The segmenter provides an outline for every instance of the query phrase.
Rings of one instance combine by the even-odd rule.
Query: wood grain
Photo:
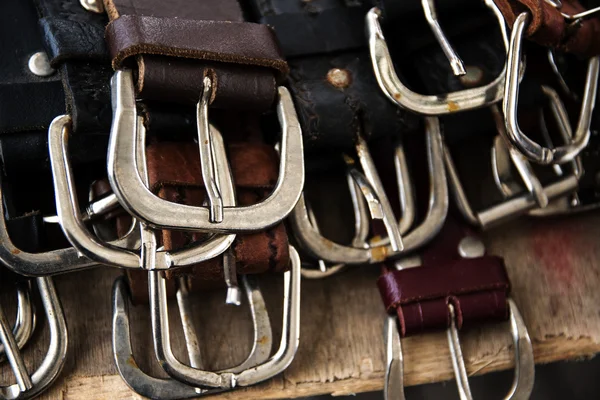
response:
[[[537,363],[591,356],[600,351],[600,249],[597,243],[600,232],[600,215],[588,214],[570,218],[540,221],[524,219],[486,234],[489,253],[504,255],[513,286],[513,296],[529,328]],[[374,282],[379,268],[366,266],[352,269],[323,281],[302,281],[301,344],[295,360],[284,374],[257,386],[215,396],[221,398],[279,399],[330,393],[338,395],[382,389],[384,369],[383,325],[384,313]],[[61,378],[42,398],[78,400],[115,399],[138,399],[118,376],[112,360],[111,339],[111,286],[119,271],[107,269],[98,269],[55,278],[68,321],[70,335],[68,360]],[[209,368],[224,367],[243,360],[251,345],[247,309],[224,306],[224,292],[199,294],[195,306],[204,359]],[[484,326],[460,334],[469,374],[481,374],[511,367],[513,360],[511,342],[506,324]],[[406,384],[411,385],[451,379],[452,375],[445,334],[437,333],[404,339]],[[144,306],[131,307],[136,361],[141,367],[157,376],[164,376],[152,358],[149,314]],[[270,277],[261,281],[277,337],[281,320],[281,279]],[[26,352],[27,365],[31,369],[41,361],[48,333],[39,328],[36,339]],[[171,308],[173,339],[183,361],[181,329],[177,327],[177,313]],[[6,367],[2,377],[4,383],[11,380]]]

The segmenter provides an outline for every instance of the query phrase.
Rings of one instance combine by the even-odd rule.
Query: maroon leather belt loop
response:
[[[164,2],[141,0],[105,0],[106,9],[111,20],[106,29],[106,37],[115,70],[123,66],[137,67],[137,88],[140,98],[148,100],[173,101],[184,103],[196,103],[201,92],[203,76],[209,74],[213,81],[213,93],[211,106],[216,108],[266,110],[273,105],[276,94],[276,86],[287,75],[288,67],[280,51],[274,32],[266,25],[245,22],[237,0],[229,0],[188,2],[183,0]],[[135,63],[128,62],[133,58]]]
[[[508,316],[507,298],[511,288],[502,258],[486,255],[474,258],[462,258],[457,250],[460,242],[465,236],[465,231],[450,217],[437,239],[424,252],[422,266],[397,270],[385,266],[377,283],[387,313],[397,313],[401,337],[432,330],[447,329],[450,325],[449,303],[454,306],[457,328],[460,329],[473,323],[490,320],[506,320]]]
[[[600,54],[600,20],[594,17],[575,23],[571,23],[562,16],[561,12],[569,15],[573,15],[586,10],[577,0],[562,0],[562,7],[558,9],[549,4],[544,0],[493,0],[504,15],[507,22],[511,27],[519,14],[526,11],[530,12],[530,21],[527,27],[527,36],[542,46],[554,48],[588,58],[592,56]]]

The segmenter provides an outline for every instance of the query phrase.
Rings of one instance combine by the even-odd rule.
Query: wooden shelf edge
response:
[[[285,376],[276,378],[260,385],[204,398],[213,400],[246,399],[271,399],[296,398],[327,394],[334,396],[349,395],[364,392],[383,390],[383,371],[375,371],[367,377],[352,378],[330,382],[304,382],[294,383],[285,380]],[[118,375],[106,375],[104,376],[72,376],[64,377],[46,394],[47,398],[54,398],[64,400],[97,400],[110,398],[119,399],[143,399],[130,390]],[[584,358],[590,358],[600,351],[600,343],[596,343],[589,338],[574,338],[556,337],[534,344],[535,359],[537,364],[541,364],[564,360],[576,360]],[[513,367],[512,361],[507,363],[503,357],[490,358],[489,360],[482,360],[486,367],[467,366],[470,375],[479,375],[495,371],[503,370]],[[433,380],[418,376],[410,375],[406,376],[406,381],[409,386],[453,379],[452,374],[448,371],[436,376]]]

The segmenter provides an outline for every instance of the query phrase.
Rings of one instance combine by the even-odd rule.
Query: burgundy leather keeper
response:
[[[528,37],[542,46],[549,47],[568,52],[583,57],[590,57],[600,54],[600,19],[593,17],[574,24],[567,20],[560,14],[574,15],[586,10],[577,0],[562,0],[562,7],[558,9],[549,4],[544,0],[494,0],[504,16],[506,21],[511,27],[520,13],[529,11],[530,17],[526,33]]]
[[[506,300],[510,289],[510,285],[502,258],[494,256],[485,256],[477,258],[456,260],[446,264],[428,265],[400,270],[394,270],[385,268],[377,283],[387,312],[397,314],[402,337],[431,330],[446,329],[450,323],[449,303],[454,306],[458,330],[470,323],[486,320],[506,320],[508,316],[508,306]]]

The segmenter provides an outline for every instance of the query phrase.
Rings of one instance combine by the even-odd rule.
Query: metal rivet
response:
[[[332,68],[334,69],[329,70],[327,74],[327,81],[333,86],[337,88],[347,88],[351,84],[352,78],[350,72],[346,70],[337,68]]]
[[[82,7],[88,11],[96,13],[104,13],[104,8],[102,0],[80,0],[80,3]]]
[[[50,76],[55,73],[55,70],[51,67],[46,52],[37,52],[31,56],[28,62],[28,66],[31,72],[36,75],[42,77]]]
[[[464,258],[473,258],[482,257],[485,253],[485,247],[482,241],[474,236],[468,236],[463,238],[460,242],[458,246],[458,251],[460,255]]]
[[[479,85],[482,83],[484,76],[482,69],[476,66],[466,66],[466,74],[459,77],[460,81],[466,87],[474,87]]]

